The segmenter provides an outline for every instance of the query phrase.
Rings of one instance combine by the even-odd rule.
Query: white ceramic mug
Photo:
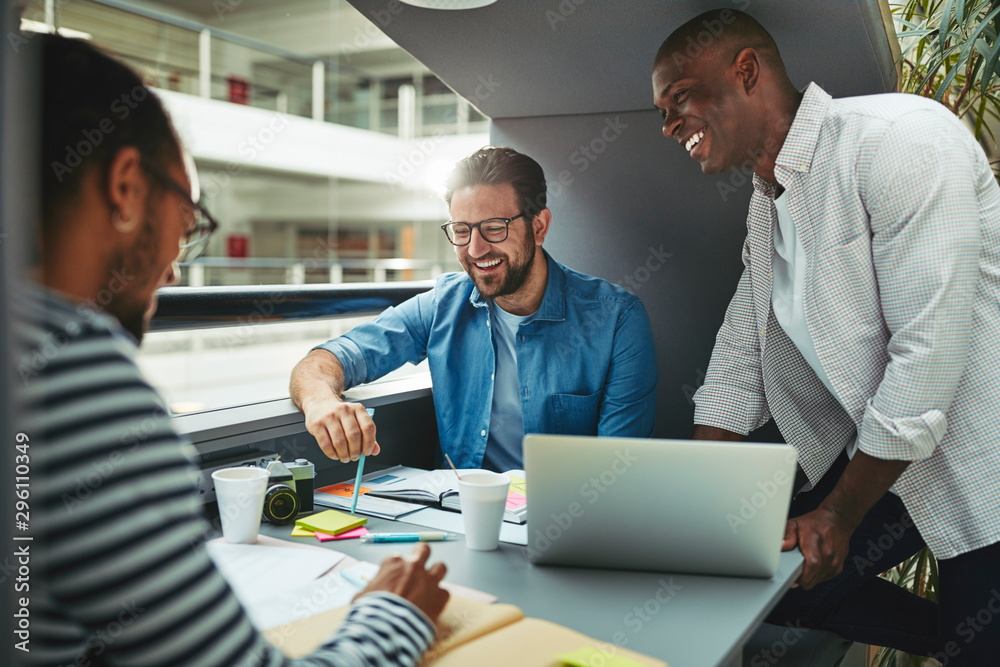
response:
[[[484,470],[477,471],[463,471],[458,484],[466,537],[466,544],[469,549],[483,551],[497,549],[504,514],[510,480],[507,476]]]
[[[249,544],[256,542],[262,515],[262,511],[268,476],[267,469],[246,466],[221,469],[212,473],[225,542],[237,544]]]

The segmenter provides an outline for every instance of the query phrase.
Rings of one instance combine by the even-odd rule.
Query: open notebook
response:
[[[438,622],[438,638],[421,664],[425,667],[511,667],[548,667],[567,664],[597,664],[625,667],[668,667],[665,662],[604,642],[599,641],[560,625],[539,619],[525,617],[520,608],[507,604],[487,604],[452,595]],[[327,639],[346,616],[348,608],[342,607],[265,631],[264,636],[288,657],[297,658],[309,655]],[[578,662],[562,658],[570,655],[577,656]]]
[[[461,512],[461,506],[455,473],[449,469],[430,471],[422,475],[410,478],[403,483],[392,487],[376,488],[367,492],[367,496],[409,503],[415,503],[455,512]],[[504,473],[511,481],[503,520],[511,523],[522,524],[526,522],[526,499],[524,470],[513,470]]]

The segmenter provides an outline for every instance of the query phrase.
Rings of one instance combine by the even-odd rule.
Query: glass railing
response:
[[[67,30],[91,40],[135,67],[153,87],[400,136],[400,125],[415,128],[415,136],[488,132],[488,120],[427,72],[412,75],[379,77],[338,61],[337,57],[310,58],[230,31],[121,0],[87,0],[47,3],[43,0],[31,0],[25,4],[23,27],[36,30]],[[396,97],[382,95],[384,81],[391,90],[406,82],[415,89],[415,104],[401,108]]]
[[[169,288],[159,291],[158,309],[136,359],[144,374],[167,401],[173,412],[178,414],[233,407],[287,397],[290,370],[313,347],[342,334],[386,309],[433,287],[432,281],[388,284],[387,285],[263,286],[212,288]],[[381,381],[389,381],[424,370],[408,364]]]

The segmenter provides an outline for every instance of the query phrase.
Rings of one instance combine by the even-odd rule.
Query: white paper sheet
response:
[[[208,553],[230,585],[256,627],[261,630],[314,614],[324,610],[347,604],[359,589],[335,573],[319,578],[344,558],[344,554],[330,549],[309,549],[256,545],[237,545],[210,541],[207,545]]]

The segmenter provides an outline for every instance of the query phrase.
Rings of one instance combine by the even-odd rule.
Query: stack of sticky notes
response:
[[[321,541],[336,539],[347,539],[351,537],[359,537],[368,532],[366,528],[362,528],[368,519],[333,510],[328,510],[297,519],[291,536],[315,536]]]

